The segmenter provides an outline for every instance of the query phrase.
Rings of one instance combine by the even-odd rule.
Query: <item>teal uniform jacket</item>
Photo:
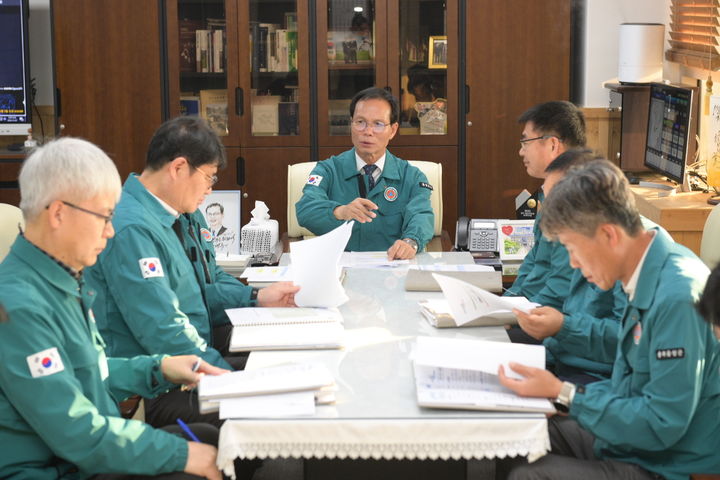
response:
[[[656,234],[642,266],[634,298],[630,300],[621,324],[618,348],[611,378],[587,385],[584,392],[577,391],[569,412],[586,429],[596,437],[594,448],[597,456],[638,464],[671,480],[686,479],[690,473],[720,473],[720,361],[718,343],[709,325],[699,316],[694,305],[702,292],[708,273],[707,267],[688,249],[672,242],[667,236]]]
[[[135,174],[131,174],[125,184],[113,221],[116,233],[99,257],[98,262],[87,271],[89,284],[99,292],[95,307],[100,331],[108,345],[109,354],[117,356],[134,356],[142,354],[196,354],[215,366],[230,368],[219,352],[212,347],[212,327],[229,322],[223,309],[250,305],[251,288],[244,285],[216,265],[211,233],[199,211],[179,216],[182,244],[173,228],[175,219],[139,181]]]
[[[181,438],[153,428],[142,422],[120,418],[117,402],[135,393],[150,397],[167,390],[170,385],[163,378],[160,369],[161,357],[107,358],[90,309],[95,295],[87,286],[75,279],[56,262],[19,235],[0,267],[0,300],[9,314],[9,321],[0,325],[0,478],[55,479],[82,479],[101,472],[121,472],[155,474],[183,470],[187,460],[187,443]]]
[[[368,223],[355,222],[351,238],[346,247],[347,251],[383,251],[389,249],[397,239],[410,238],[416,241],[420,252],[433,236],[434,228],[434,213],[431,206],[430,199],[432,189],[425,175],[417,168],[386,151],[384,168],[373,190],[368,192],[366,197],[378,206],[377,217]],[[300,225],[317,235],[322,235],[345,223],[334,217],[333,210],[362,196],[358,182],[358,176],[364,183],[366,193],[368,186],[366,176],[360,174],[356,167],[355,148],[318,163],[311,173],[310,179],[303,190],[303,195],[296,205],[297,218]]]
[[[579,269],[575,269],[572,278],[568,297],[565,301],[562,310],[564,316],[563,325],[557,334],[543,340],[548,356],[555,365],[555,373],[561,376],[574,370],[593,375],[599,378],[608,378],[611,374],[617,348],[617,339],[623,314],[627,304],[627,296],[622,289],[621,282],[617,282],[612,289],[603,290],[586,280]]]
[[[535,241],[533,247],[523,260],[516,279],[511,287],[503,294],[513,296],[523,296],[534,302],[561,310],[564,303],[569,293],[573,269],[570,265],[567,251],[561,243],[556,241],[551,241],[544,237],[539,227],[541,212],[538,212],[533,228]],[[540,191],[538,202],[544,201],[544,194]]]

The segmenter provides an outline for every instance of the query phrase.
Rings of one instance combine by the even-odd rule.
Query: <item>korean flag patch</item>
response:
[[[30,372],[33,378],[44,377],[64,370],[64,366],[56,346],[26,357]]]
[[[162,267],[158,258],[143,258],[139,260],[140,267],[143,278],[162,277],[164,276]]]
[[[310,175],[308,179],[307,184],[310,185],[319,186],[320,184],[323,179],[323,177],[319,175]]]

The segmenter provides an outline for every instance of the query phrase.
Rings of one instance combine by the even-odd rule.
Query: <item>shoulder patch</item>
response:
[[[64,366],[58,351],[56,347],[53,347],[31,355],[26,358],[30,372],[33,378],[44,377],[64,370]]]
[[[200,228],[200,233],[203,238],[206,242],[210,242],[213,240],[213,236],[211,232],[206,228]]]
[[[656,350],[656,357],[658,360],[679,359],[684,358],[685,354],[685,350],[681,346],[676,348],[660,349]]]
[[[419,186],[422,188],[424,188],[428,189],[432,191],[433,190],[433,186],[430,184],[426,182],[419,182]]]
[[[320,184],[323,179],[323,177],[319,175],[310,175],[308,179],[307,184],[310,185],[319,186]]]
[[[164,273],[160,262],[158,258],[141,258],[139,262],[140,267],[143,278],[159,277],[163,277]]]

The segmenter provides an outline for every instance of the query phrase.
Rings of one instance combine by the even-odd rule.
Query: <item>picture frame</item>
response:
[[[528,252],[532,249],[534,242],[534,234],[533,230],[534,220],[498,220],[497,224],[498,230],[498,245],[501,261],[516,260],[522,261]]]
[[[205,199],[199,208],[205,219],[212,239],[217,257],[236,254],[240,254],[241,210],[241,190],[213,190]]]
[[[447,36],[429,36],[428,55],[428,69],[447,69]]]

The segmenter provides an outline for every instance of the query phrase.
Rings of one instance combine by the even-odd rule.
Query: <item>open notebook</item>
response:
[[[234,352],[268,350],[341,348],[344,336],[344,328],[342,324],[342,317],[337,309],[307,308],[240,308],[225,310],[234,326],[229,349]]]

